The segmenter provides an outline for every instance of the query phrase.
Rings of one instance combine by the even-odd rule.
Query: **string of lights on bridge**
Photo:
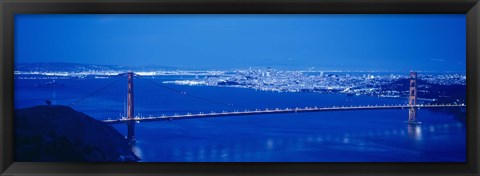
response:
[[[414,106],[398,104],[399,105],[362,105],[342,106],[320,107],[291,108],[279,109],[281,108],[268,109],[270,108],[262,109],[251,110],[237,111],[228,111],[216,112],[212,111],[208,113],[201,112],[196,114],[189,113],[181,115],[177,113],[174,115],[150,116],[148,117],[136,116],[130,119],[126,117],[123,117],[119,119],[110,119],[102,121],[108,123],[122,123],[128,121],[150,121],[171,120],[188,119],[192,118],[219,117],[231,116],[250,115],[268,114],[285,113],[298,113],[302,112],[323,111],[357,110],[380,109],[392,109],[417,108],[417,109],[424,108],[431,108],[454,107],[465,107],[465,104],[457,104],[419,104]]]

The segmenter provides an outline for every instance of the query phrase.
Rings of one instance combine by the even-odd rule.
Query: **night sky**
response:
[[[359,71],[465,71],[466,57],[466,19],[464,14],[452,15],[77,15],[35,15],[15,15],[15,63],[56,62],[63,62],[116,65],[132,65],[137,66],[150,65],[199,68],[215,68],[219,69],[230,68],[267,67],[293,69],[301,69]]]

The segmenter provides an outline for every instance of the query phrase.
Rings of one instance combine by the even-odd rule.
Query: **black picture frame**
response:
[[[19,175],[168,175],[310,175],[445,175],[480,175],[478,159],[480,158],[479,135],[479,83],[480,67],[479,63],[480,45],[480,9],[478,0],[244,0],[119,0],[43,0],[39,1],[31,0],[4,0],[0,2],[1,16],[1,36],[0,51],[1,55],[0,72],[1,89],[0,94],[0,127],[0,171],[4,176]],[[467,163],[461,163],[38,163],[14,162],[13,158],[13,104],[14,33],[14,14],[158,14],[164,14],[307,14],[457,14],[466,14],[467,28],[467,131]]]

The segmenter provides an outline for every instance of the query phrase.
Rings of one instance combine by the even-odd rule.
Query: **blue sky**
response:
[[[24,15],[15,16],[15,63],[53,62],[69,62],[94,64],[139,65],[152,65],[197,68],[235,68],[264,67],[302,69],[314,67],[321,70],[330,70],[407,71],[411,70],[428,71],[465,71],[466,61],[466,23],[464,14],[451,15],[238,15],[74,15]]]

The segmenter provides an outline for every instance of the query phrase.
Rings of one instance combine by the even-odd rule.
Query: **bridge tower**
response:
[[[127,117],[128,121],[127,122],[128,130],[127,135],[127,139],[130,145],[134,145],[135,143],[135,137],[134,133],[135,129],[135,121],[133,121],[134,117],[134,99],[133,80],[133,72],[129,72],[127,73],[128,77],[128,85],[127,104]]]
[[[417,112],[415,107],[413,106],[416,106],[417,94],[417,72],[415,72],[411,71],[410,74],[409,94],[409,105],[410,107],[409,112],[409,116],[408,123],[412,124],[416,124],[417,122],[416,115]]]

